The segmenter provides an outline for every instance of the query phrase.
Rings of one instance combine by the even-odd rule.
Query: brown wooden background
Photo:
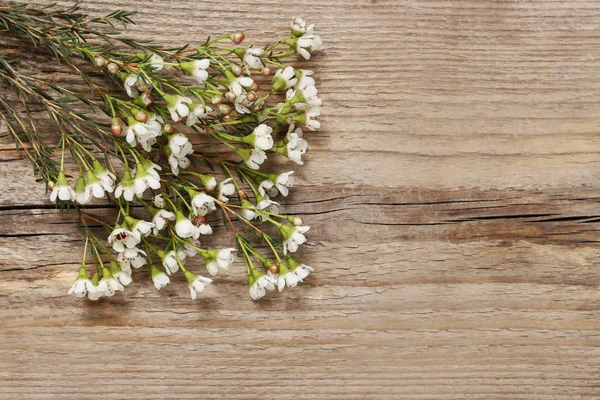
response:
[[[93,304],[64,296],[77,271],[81,251],[80,236],[72,219],[49,204],[41,187],[34,185],[29,163],[14,151],[5,131],[0,132],[0,399],[379,399],[567,399],[600,398],[600,256],[600,2],[591,0],[489,1],[275,1],[134,1],[99,0],[82,2],[84,10],[98,15],[122,6],[141,11],[130,34],[178,44],[226,31],[245,30],[250,45],[285,33],[290,16],[301,15],[315,23],[327,49],[306,65],[316,71],[324,104],[323,130],[309,135],[311,150],[286,210],[301,214],[313,229],[301,254],[318,271],[300,287],[255,303],[248,298],[240,263],[229,275],[222,277],[196,302],[190,301],[183,281],[157,293],[143,273],[123,295]],[[66,71],[50,62],[42,68],[59,80]]]

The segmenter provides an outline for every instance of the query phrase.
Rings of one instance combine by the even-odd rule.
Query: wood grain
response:
[[[254,304],[246,293],[241,264],[215,282],[198,302],[189,301],[181,280],[158,293],[143,271],[125,294],[93,304],[64,296],[80,263],[80,236],[72,216],[53,209],[40,186],[35,186],[28,162],[14,151],[5,131],[0,131],[0,321],[0,399],[266,399],[594,399],[600,398],[600,245],[600,137],[600,3],[591,0],[489,1],[381,1],[331,0],[192,2],[126,1],[127,8],[141,11],[129,34],[179,44],[226,31],[245,30],[249,42],[261,43],[285,31],[290,16],[304,15],[324,38],[327,48],[305,65],[315,70],[324,104],[323,130],[310,134],[311,149],[305,167],[299,170],[300,183],[285,203],[286,210],[303,216],[313,229],[301,256],[318,270],[302,285]],[[84,11],[100,14],[125,5],[115,0],[82,1]],[[48,75],[58,80],[68,79],[62,66],[40,65]],[[217,228],[213,244],[228,244]]]

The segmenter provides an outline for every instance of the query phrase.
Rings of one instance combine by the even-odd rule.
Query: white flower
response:
[[[137,232],[142,235],[147,236],[152,233],[152,232],[155,227],[153,223],[137,219],[127,216],[125,220],[133,233]]]
[[[180,158],[177,157],[172,154],[169,154],[168,162],[174,175],[178,176],[179,172],[179,169],[185,169],[189,167],[191,163],[189,159],[185,156]],[[170,148],[167,152],[168,153],[170,152]]]
[[[217,196],[220,201],[224,202],[228,202],[229,200],[227,196],[231,196],[235,193],[236,189],[234,184],[230,182],[232,182],[232,178],[227,178],[218,184],[217,189],[218,196]]]
[[[308,87],[311,86],[315,86],[315,81],[312,77],[313,73],[313,71],[309,70],[296,70],[295,75],[297,79],[297,83],[293,86],[297,90],[303,90]]]
[[[162,57],[157,54],[153,53],[150,57],[149,59],[149,63],[150,63],[152,68],[156,71],[160,71],[163,69],[164,65],[164,60]]]
[[[120,270],[116,272],[113,272],[113,275],[123,286],[127,286],[131,284],[133,280],[131,274],[128,274],[126,271]]]
[[[77,183],[73,192],[74,199],[78,204],[84,205],[90,202],[92,197],[91,190],[86,187],[85,181],[83,177],[80,177],[77,182]]]
[[[273,139],[271,134],[273,130],[271,127],[265,124],[260,124],[255,128],[251,134],[244,137],[243,141],[255,147],[255,149],[266,151],[273,147]]]
[[[256,209],[260,210],[264,210],[268,209],[271,213],[276,214],[278,214],[278,205],[280,204],[269,199],[259,195],[257,198],[257,202]]]
[[[150,126],[152,130],[153,130],[160,133],[162,128],[162,125],[164,125],[164,121],[161,116],[153,112],[147,112],[147,119],[146,124]]]
[[[196,226],[178,210],[176,213],[176,219],[175,230],[178,236],[182,238],[194,237],[194,239],[198,239],[200,232]]]
[[[158,177],[154,174],[150,174],[139,162],[136,167],[136,171],[135,178],[133,181],[134,191],[137,196],[141,197],[146,189],[150,188],[155,189],[159,189],[161,185]]]
[[[138,269],[139,268],[146,264],[146,259],[143,257],[147,255],[146,252],[136,247],[131,248],[127,248],[125,249],[117,255],[117,260],[121,269],[126,273],[131,274],[131,267]]]
[[[126,141],[134,148],[137,144],[138,141],[142,147],[146,151],[151,151],[152,145],[156,144],[156,137],[161,136],[160,128],[157,130],[155,125],[148,124],[139,122],[132,118],[130,118],[126,135]]]
[[[209,107],[201,104],[197,104],[192,110],[193,102],[190,108],[191,111],[186,120],[186,126],[192,126],[196,124],[200,120],[206,119],[213,110]]]
[[[193,153],[192,145],[186,135],[178,133],[179,134],[174,134],[169,137],[168,145],[172,155],[178,158],[181,158]]]
[[[168,275],[177,272],[179,269],[179,262],[177,261],[178,257],[180,261],[185,260],[186,256],[185,252],[178,250],[176,253],[174,249],[167,253],[159,249],[158,253],[161,258],[164,267]]]
[[[155,235],[159,231],[165,228],[167,224],[167,221],[174,221],[176,217],[174,213],[164,209],[159,209],[155,211],[152,222],[155,226]]]
[[[202,59],[200,60],[194,60],[189,62],[181,63],[180,68],[188,74],[193,76],[200,85],[205,82],[209,75],[207,70],[210,65],[210,59]]]
[[[313,131],[320,128],[320,122],[315,119],[320,115],[320,107],[314,106],[304,110],[304,111],[298,114],[294,115],[293,120],[301,123],[305,125],[309,130]]]
[[[310,226],[298,226],[280,225],[279,228],[282,234],[284,242],[284,254],[287,254],[288,251],[292,253],[296,252],[299,246],[306,242],[307,240],[303,233],[309,232]]]
[[[191,204],[193,211],[195,215],[205,216],[212,211],[216,211],[215,198],[203,192],[191,192],[190,194],[194,196],[191,199]]]
[[[307,27],[305,20],[301,17],[293,17],[290,24],[291,30],[294,37],[300,37],[307,33],[312,34],[314,28],[314,24],[308,25]]]
[[[248,201],[248,200],[244,199],[241,203],[243,217],[248,220],[251,220],[257,217],[256,209],[253,204]]]
[[[134,184],[130,171],[126,169],[123,177],[121,181],[117,186],[115,190],[115,198],[119,198],[122,196],[128,201],[132,201],[134,197],[135,193]]]
[[[89,169],[87,172],[87,181],[86,190],[90,193],[96,198],[103,198],[105,190],[101,180]]]
[[[111,273],[107,268],[103,268],[103,277],[100,281],[97,288],[102,295],[100,296],[111,297],[118,291],[123,291],[124,287]]]
[[[154,285],[157,290],[159,290],[167,286],[170,282],[170,280],[168,276],[163,272],[159,270],[156,266],[152,265],[151,266],[151,275],[153,282]]]
[[[289,193],[289,187],[293,186],[294,182],[294,179],[292,175],[295,171],[291,171],[283,173],[269,178],[274,182],[277,189],[285,198]]]
[[[52,190],[50,197],[50,201],[56,201],[57,198],[63,201],[67,201],[70,200],[75,199],[75,194],[73,190],[67,181],[63,171],[60,171],[56,182]]]
[[[158,194],[157,196],[156,194],[153,200],[154,205],[158,208],[162,208],[161,209],[165,207],[165,203],[164,199],[162,195]]]
[[[247,149],[237,148],[236,152],[242,159],[247,166],[252,169],[257,170],[259,169],[261,164],[267,159],[266,153],[262,150],[258,149]]]
[[[230,85],[229,90],[236,95],[235,106],[238,113],[242,114],[246,113],[250,113],[250,108],[253,103],[247,100],[246,92],[247,88],[251,86],[254,82],[252,78],[248,77],[239,77],[233,81]]]
[[[311,52],[315,52],[322,49],[322,39],[317,35],[307,32],[302,36],[297,39],[296,49],[299,54],[303,57],[308,60],[311,56]]]
[[[123,252],[126,247],[130,249],[134,247],[141,242],[141,234],[137,231],[131,231],[122,227],[118,225],[115,225],[115,229],[112,231],[107,240],[113,245],[113,249],[118,252]]]
[[[78,277],[68,291],[68,295],[73,295],[80,298],[85,297],[88,291],[93,291],[95,287],[90,279],[88,278],[83,267],[80,272]]]
[[[272,91],[281,91],[286,90],[290,88],[295,85],[299,80],[295,77],[294,68],[290,66],[283,69],[279,69],[275,74],[272,80]]]
[[[256,48],[252,47],[247,49],[243,59],[244,64],[247,70],[250,68],[255,68],[253,69],[260,68],[262,65],[261,58],[264,54],[264,50],[261,48]]]
[[[94,159],[93,162],[94,171],[94,175],[100,180],[105,191],[112,193],[115,188],[116,176],[112,173],[107,170],[98,160]]]
[[[269,179],[264,179],[259,183],[258,190],[261,195],[261,196],[265,197],[266,196],[274,197],[278,195],[278,191],[276,187],[275,186],[274,182]]]
[[[289,159],[300,165],[303,165],[302,157],[306,152],[308,148],[308,142],[302,138],[303,133],[301,127],[295,128],[295,124],[291,124],[288,130],[285,141],[286,143],[286,154]]]
[[[217,275],[219,271],[227,272],[235,260],[235,248],[226,248],[219,250],[209,250],[202,253],[202,255],[207,265],[208,272],[213,276]]]
[[[278,281],[271,276],[261,274],[254,270],[249,278],[249,294],[253,300],[257,300],[265,296],[267,290],[274,290]]]
[[[123,82],[124,84],[124,88],[128,96],[133,98],[138,96],[138,92],[135,88],[138,82],[138,76],[134,74],[130,74],[125,78]]]
[[[298,264],[295,268],[293,272],[301,280],[305,279],[311,272],[315,272],[313,268],[307,265],[303,264]]]
[[[298,283],[302,281],[298,276],[289,270],[284,264],[280,265],[280,270],[278,278],[278,289],[280,293],[283,290],[285,286],[291,287],[295,287]]]
[[[194,274],[186,270],[185,275],[188,280],[189,284],[191,299],[195,300],[197,296],[197,293],[201,293],[205,288],[208,285],[212,282],[212,279],[199,275]]]
[[[312,85],[304,87],[303,89],[289,89],[286,95],[286,99],[289,103],[293,104],[295,109],[300,110],[312,108],[321,105],[322,103],[321,99],[318,98],[318,92],[315,86]],[[320,115],[320,108],[319,113]]]
[[[177,122],[183,118],[187,117],[190,111],[188,105],[186,105],[192,103],[192,101],[190,98],[177,95],[173,95],[165,94],[163,97],[167,103],[167,107],[170,112],[173,121]]]

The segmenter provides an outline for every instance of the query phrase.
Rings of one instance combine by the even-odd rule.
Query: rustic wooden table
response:
[[[302,256],[318,270],[300,287],[255,303],[247,296],[241,264],[193,303],[180,283],[157,293],[148,279],[138,279],[124,294],[94,304],[64,295],[75,276],[81,253],[80,235],[72,218],[54,209],[32,177],[29,162],[15,152],[5,130],[0,130],[0,399],[267,399],[567,399],[600,398],[600,276],[598,251],[600,212],[600,2],[587,0],[493,1],[351,1],[141,1],[84,0],[83,10],[97,15],[121,7],[140,10],[130,34],[177,44],[205,39],[205,35],[244,29],[251,44],[286,32],[289,17],[300,14],[315,24],[327,47],[306,66],[317,70],[324,106],[323,130],[310,135],[311,149],[298,186],[286,202],[287,211],[300,214],[314,228]],[[50,62],[42,68],[55,76],[66,71]]]

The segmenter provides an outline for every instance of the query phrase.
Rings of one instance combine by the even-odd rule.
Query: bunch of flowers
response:
[[[294,181],[293,170],[280,172],[261,168],[267,159],[278,157],[302,166],[307,147],[304,131],[318,129],[321,103],[312,73],[283,63],[297,54],[308,60],[322,45],[321,39],[302,18],[293,18],[289,37],[258,47],[242,47],[244,32],[229,33],[209,39],[199,46],[166,47],[125,37],[114,27],[131,23],[132,12],[118,11],[96,19],[80,13],[75,8],[32,8],[26,5],[0,6],[0,26],[11,36],[30,41],[53,55],[90,89],[82,91],[51,83],[30,71],[19,71],[18,62],[0,53],[0,81],[17,95],[17,103],[0,93],[0,114],[16,144],[31,160],[36,175],[48,186],[50,200],[62,208],[76,209],[84,232],[83,259],[79,274],[68,293],[93,300],[109,297],[132,283],[133,269],[148,268],[157,291],[170,284],[171,274],[182,273],[188,281],[191,298],[195,299],[217,274],[228,272],[238,255],[245,263],[250,298],[261,299],[268,291],[295,286],[314,270],[295,256],[309,229],[300,217],[281,213],[276,197],[287,196]],[[53,144],[40,137],[40,122],[28,115],[32,103],[40,104],[59,135]],[[231,228],[231,247],[212,248],[202,245],[204,235],[211,235],[218,224]],[[110,222],[92,213],[89,206],[99,199],[110,200],[117,212],[116,219]],[[189,260],[196,256],[206,270],[193,272]],[[92,112],[78,111],[77,105],[86,105]]]

